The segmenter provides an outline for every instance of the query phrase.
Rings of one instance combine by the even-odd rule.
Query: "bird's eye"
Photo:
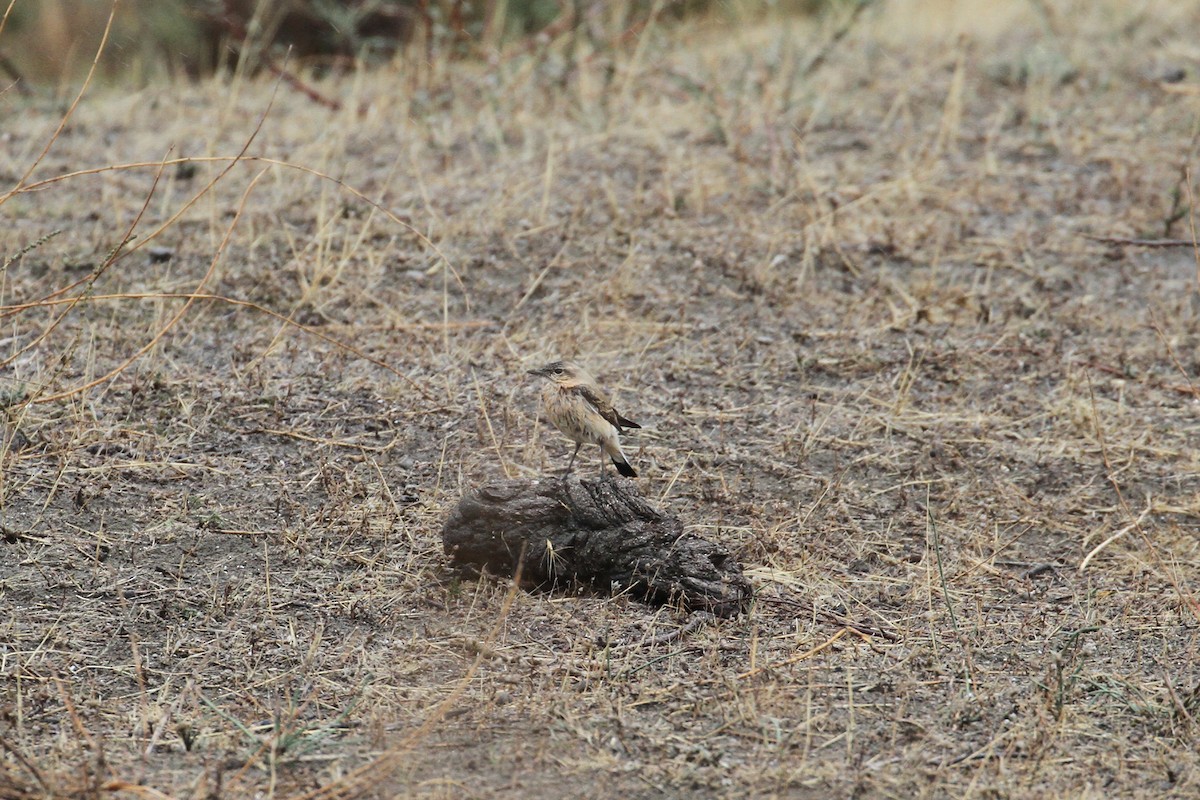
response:
[[[564,371],[563,368],[559,367],[554,369],[554,373],[558,375],[562,375]]]

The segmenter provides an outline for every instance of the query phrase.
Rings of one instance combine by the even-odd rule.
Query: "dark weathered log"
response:
[[[683,531],[682,521],[657,509],[642,498],[633,481],[616,478],[589,480],[571,476],[566,480],[555,479],[494,481],[465,495],[451,513],[443,529],[444,550],[454,561],[486,567],[495,572],[513,575],[520,563],[522,579],[537,585],[556,586],[578,580],[615,591],[626,591],[652,603],[677,602],[686,608],[707,610],[721,616],[733,616],[745,608],[752,590],[739,565],[722,546]]]

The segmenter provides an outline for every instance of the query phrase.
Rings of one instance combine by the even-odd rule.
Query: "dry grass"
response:
[[[0,272],[0,394],[4,401],[0,623],[2,796],[263,797],[410,796],[790,796],[1195,796],[1199,789],[1200,525],[1198,256],[1189,248],[1117,248],[1081,234],[1190,238],[1196,188],[1200,4],[1014,3],[973,18],[932,1],[868,11],[826,52],[837,22],[729,29],[651,27],[625,47],[564,61],[565,41],[502,56],[491,68],[448,62],[315,82],[346,109],[337,113],[251,79],[118,93],[93,87],[22,191],[4,199]],[[457,579],[440,551],[440,520],[464,488],[498,475],[535,475],[560,465],[569,446],[538,427],[524,368],[561,354],[588,362],[645,428],[627,449],[647,493],[738,552],[760,594],[748,616],[704,625],[618,597],[512,592],[506,582]],[[53,136],[64,106],[5,92],[0,176],[14,186]],[[1155,80],[1177,65],[1188,71],[1182,84]]]

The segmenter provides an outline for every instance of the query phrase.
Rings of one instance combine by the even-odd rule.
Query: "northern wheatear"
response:
[[[623,417],[614,409],[609,399],[588,371],[575,362],[565,360],[550,363],[528,373],[548,379],[541,393],[545,417],[567,436],[577,443],[567,468],[568,474],[582,445],[586,443],[599,444],[603,454],[609,455],[620,474],[627,477],[636,477],[637,473],[629,464],[620,447],[618,436],[626,429],[641,428],[638,424]]]

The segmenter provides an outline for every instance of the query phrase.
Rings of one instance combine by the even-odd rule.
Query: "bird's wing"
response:
[[[625,418],[616,411],[608,400],[600,391],[589,385],[583,384],[576,387],[582,397],[605,419],[620,431],[627,428],[640,428],[640,425]]]
[[[581,384],[575,388],[581,397],[603,418],[619,430],[621,426],[619,415],[615,411],[611,404],[603,394],[592,386]]]

